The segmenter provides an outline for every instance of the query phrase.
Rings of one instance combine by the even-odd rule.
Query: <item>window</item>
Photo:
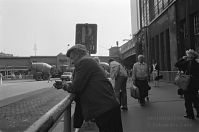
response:
[[[198,35],[199,33],[199,17],[196,13],[193,17],[194,21],[194,35]]]

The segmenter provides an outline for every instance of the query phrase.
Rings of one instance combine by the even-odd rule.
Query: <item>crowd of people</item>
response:
[[[63,81],[62,85],[64,90],[75,95],[75,100],[76,104],[73,123],[73,127],[76,128],[76,132],[80,129],[84,121],[94,121],[98,127],[100,132],[122,132],[123,130],[121,118],[121,110],[128,111],[127,100],[127,95],[126,86],[128,77],[132,78],[132,84],[138,87],[140,96],[138,100],[141,106],[144,106],[146,100],[149,100],[148,96],[148,92],[151,88],[149,84],[151,74],[154,82],[155,86],[158,86],[158,79],[160,67],[155,59],[150,67],[148,66],[143,55],[138,55],[138,60],[133,66],[132,70],[130,74],[121,63],[113,59],[109,59],[109,71],[100,64],[100,59],[97,57],[92,58],[89,54],[85,46],[80,44],[76,44],[67,51],[66,56],[70,58],[71,63],[74,65],[75,69],[73,75],[73,79],[71,83]],[[189,90],[184,92],[185,103],[186,113],[185,117],[190,119],[194,119],[194,116],[192,104],[193,104],[197,111],[197,117],[199,117],[199,102],[196,94],[198,89],[199,84],[199,60],[197,60],[198,56],[195,51],[190,51],[190,50],[186,52],[187,56],[184,57],[176,63],[176,67],[185,72],[192,75],[191,82],[189,86]],[[189,61],[191,64],[191,68],[188,68]],[[186,70],[190,69],[190,71]]]

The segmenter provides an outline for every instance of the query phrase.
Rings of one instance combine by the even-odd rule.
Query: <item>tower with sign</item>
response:
[[[97,50],[97,24],[89,24],[85,23],[87,24],[76,24],[76,34],[75,43],[77,44],[81,44],[85,45],[87,49],[89,52],[89,54],[96,54]]]

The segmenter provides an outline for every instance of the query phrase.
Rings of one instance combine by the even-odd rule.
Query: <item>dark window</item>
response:
[[[160,59],[159,54],[159,35],[156,35],[155,40],[155,54],[157,62],[160,62],[159,57]]]
[[[164,33],[163,31],[160,35],[160,59],[161,57],[160,61],[160,65],[162,70],[165,70],[165,63],[164,54],[165,56],[164,49]]]
[[[194,28],[194,35],[198,35],[199,33],[199,18],[198,14],[196,14],[193,16]]]
[[[170,55],[170,38],[169,29],[167,29],[166,32],[166,47],[164,48],[166,48],[167,62],[167,70],[170,71],[171,69],[171,64],[170,60],[171,62]]]

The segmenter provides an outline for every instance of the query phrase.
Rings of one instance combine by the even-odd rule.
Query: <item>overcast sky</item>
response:
[[[76,24],[81,23],[86,23],[97,24],[97,45],[97,55],[108,55],[108,49],[112,46],[116,46],[116,41],[119,41],[119,45],[122,45],[124,43],[123,39],[130,39],[131,29],[132,28],[135,33],[137,29],[136,25],[136,14],[135,5],[133,13],[134,18],[133,27],[131,27],[131,20],[130,0],[0,0],[0,52],[4,52],[12,54],[15,56],[31,56],[35,55],[34,49],[34,45],[36,44],[37,50],[36,55],[40,55],[55,56],[61,52],[65,54],[68,48],[75,44],[75,30]],[[136,0],[132,0],[134,4]],[[70,44],[69,47],[66,45]]]

